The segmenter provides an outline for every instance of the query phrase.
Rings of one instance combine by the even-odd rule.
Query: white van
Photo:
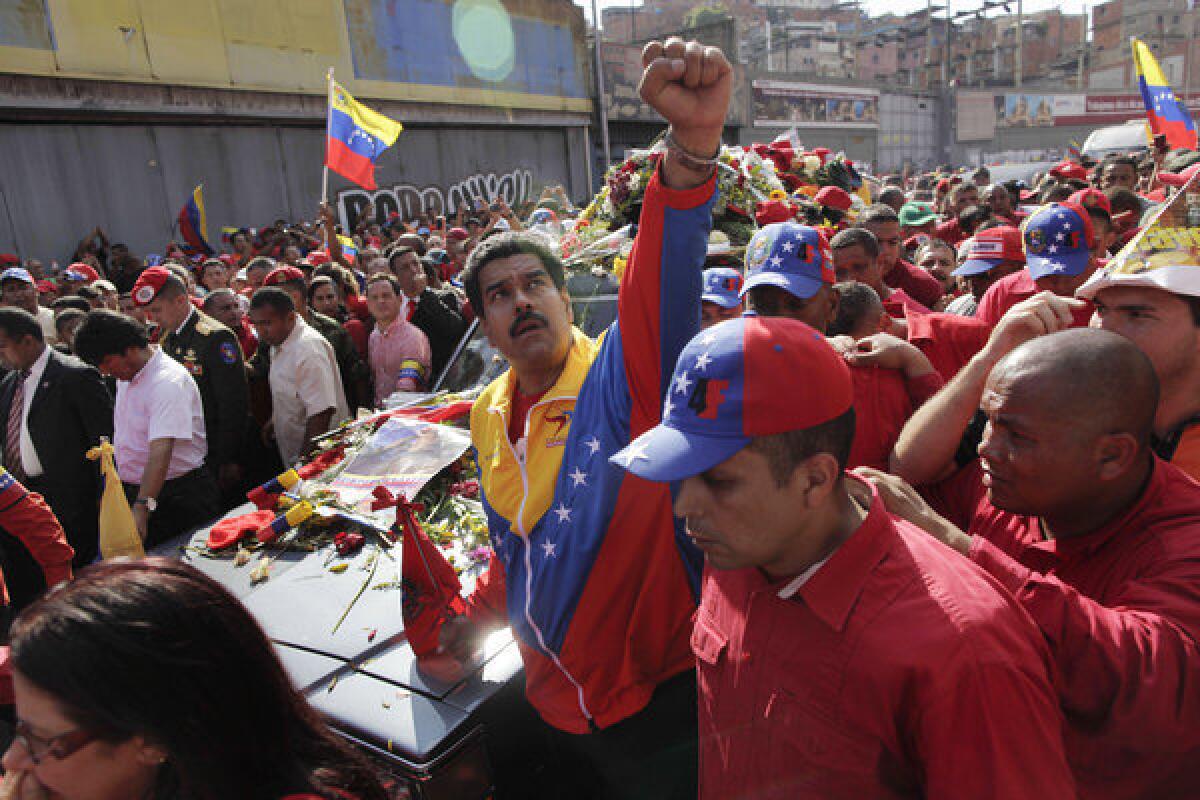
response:
[[[1129,121],[1125,123],[1096,129],[1088,136],[1082,148],[1082,154],[1091,158],[1099,160],[1110,154],[1137,154],[1149,149],[1146,120],[1142,118]]]

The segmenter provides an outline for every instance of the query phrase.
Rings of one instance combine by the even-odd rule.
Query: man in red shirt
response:
[[[982,198],[984,202],[991,210],[994,216],[1007,225],[1018,226],[1029,215],[1014,208],[1014,201],[1012,195],[1003,184],[991,184],[983,190]]]
[[[977,461],[947,480],[927,488],[932,508],[898,477],[872,474],[891,512],[914,522],[979,565],[1007,587],[1038,624],[1051,647],[1058,668],[1060,703],[1068,721],[1067,750],[1084,798],[1194,798],[1200,777],[1200,602],[1200,487],[1176,467],[1155,458],[1150,445],[1159,394],[1152,363],[1129,339],[1103,330],[1060,330],[1071,317],[1062,300],[1055,299],[1061,307],[1024,304],[997,327],[986,348],[910,421],[897,448],[938,448],[948,435],[957,437],[980,405],[988,420]]]
[[[864,228],[851,228],[836,234],[831,241],[836,279],[840,282],[853,280],[868,285],[879,295],[885,310],[890,316],[902,318],[910,311],[916,314],[929,313],[929,309],[900,288],[893,288],[886,284],[883,278],[884,269],[880,255],[881,249],[875,236]],[[926,276],[935,282],[932,276]]]
[[[691,642],[697,658],[700,738],[700,797],[706,800],[858,797],[889,798],[1020,798],[1073,796],[1045,643],[1016,603],[997,582],[929,539],[914,526],[891,517],[868,485],[844,471],[856,422],[850,371],[817,331],[795,320],[749,317],[724,322],[692,339],[677,361],[674,385],[688,384],[685,398],[668,397],[662,422],[610,459],[642,479],[679,483],[674,513],[686,519],[687,533],[705,554],[704,586]]]
[[[956,246],[969,235],[963,230],[958,220],[958,215],[970,207],[979,205],[979,189],[974,183],[962,183],[952,189],[949,198],[949,207],[948,220],[937,227],[936,232],[936,237]]]
[[[929,274],[900,257],[902,235],[900,218],[890,206],[877,204],[869,207],[858,219],[858,227],[866,229],[875,237],[878,247],[878,257],[882,282],[904,293],[922,307],[928,309],[936,305],[944,293],[941,284]]]

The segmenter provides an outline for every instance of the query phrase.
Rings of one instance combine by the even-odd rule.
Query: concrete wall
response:
[[[126,241],[136,254],[160,253],[173,234],[174,218],[196,184],[204,183],[210,243],[218,247],[222,225],[260,226],[277,218],[313,218],[320,198],[324,128],[229,123],[120,125],[34,122],[0,125],[0,251],[64,262],[84,234],[100,224],[114,241]],[[587,195],[584,127],[477,128],[465,127],[407,128],[395,146],[381,157],[375,176],[381,191],[371,198],[388,209],[391,197],[456,203],[517,190],[536,197],[544,185],[562,183],[573,197]],[[341,194],[351,208],[366,197],[337,176],[330,175],[331,200]]]

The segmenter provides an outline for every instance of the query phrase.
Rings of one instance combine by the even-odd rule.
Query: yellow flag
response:
[[[142,558],[146,555],[114,461],[114,448],[106,438],[102,438],[99,446],[88,450],[87,457],[91,460],[99,460],[103,485],[99,516],[99,542],[102,558],[109,559],[120,557]]]

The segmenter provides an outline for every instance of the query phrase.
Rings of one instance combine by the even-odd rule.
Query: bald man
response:
[[[983,568],[1008,588],[1038,624],[1051,647],[1060,675],[1060,702],[1068,723],[1066,744],[1082,798],[1193,798],[1200,783],[1200,487],[1181,470],[1156,458],[1150,445],[1158,401],[1158,384],[1151,361],[1127,338],[1097,329],[1062,330],[1045,335],[1045,327],[1068,327],[1070,309],[1027,306],[1004,318],[985,347],[942,392],[914,415],[901,437],[919,441],[922,430],[947,425],[960,433],[977,406],[988,418],[977,461],[940,484],[924,487],[928,503],[898,477],[871,472],[890,512],[914,522]]]

